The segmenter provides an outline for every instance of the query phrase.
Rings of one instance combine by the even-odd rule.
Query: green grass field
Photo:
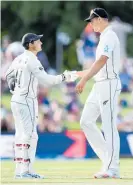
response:
[[[94,160],[61,160],[40,160],[36,161],[35,166],[36,171],[41,174],[45,176],[45,179],[41,180],[27,179],[29,180],[20,180],[14,179],[14,165],[13,161],[2,161],[1,164],[1,183],[12,184],[39,184],[41,183],[47,185],[53,184],[56,185],[56,184],[61,185],[68,185],[72,184],[77,185],[125,185],[133,185],[133,159],[121,159],[120,163],[120,167],[121,175],[122,179],[95,179],[93,178],[93,174],[97,172],[100,168],[100,161],[96,159],[92,159]]]

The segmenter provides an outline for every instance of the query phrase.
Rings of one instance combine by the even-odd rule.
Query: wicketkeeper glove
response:
[[[75,81],[78,77],[77,72],[78,71],[68,71],[66,69],[62,75],[62,81],[71,82]]]
[[[15,78],[13,77],[9,79],[8,78],[8,82],[7,80],[10,91],[12,91],[13,92],[15,88]]]

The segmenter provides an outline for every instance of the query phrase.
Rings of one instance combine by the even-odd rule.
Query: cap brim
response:
[[[34,41],[41,39],[43,36],[44,35],[37,35],[35,39],[34,37]]]
[[[37,35],[37,40],[41,39],[43,37],[43,33],[42,35]]]
[[[83,21],[90,22],[91,22],[92,19],[98,16],[95,15],[93,14],[91,15]]]

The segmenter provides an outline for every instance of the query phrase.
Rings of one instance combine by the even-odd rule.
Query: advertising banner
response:
[[[95,158],[96,156],[92,149],[88,143],[82,131],[73,131],[69,130],[64,132],[58,133],[38,133],[39,138],[38,143],[38,145],[36,155],[37,158]],[[2,134],[0,140],[0,157],[3,158],[13,158],[14,156],[13,143],[14,145],[14,135],[15,134],[12,133],[8,134]],[[133,132],[128,133],[122,132],[119,133],[121,142],[120,149],[120,156],[123,157],[129,157],[133,156]]]

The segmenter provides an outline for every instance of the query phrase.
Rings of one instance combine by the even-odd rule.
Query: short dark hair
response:
[[[37,35],[33,33],[28,33],[24,35],[22,39],[22,45],[23,45],[25,49],[29,49],[29,43],[32,43],[33,45],[33,42],[42,38],[44,36],[42,35]]]
[[[29,48],[29,44],[31,43],[28,42],[26,43],[24,43],[23,46],[27,51]],[[30,42],[33,44],[34,42],[35,41]]]
[[[26,43],[22,46],[27,50],[29,49],[29,43]]]

